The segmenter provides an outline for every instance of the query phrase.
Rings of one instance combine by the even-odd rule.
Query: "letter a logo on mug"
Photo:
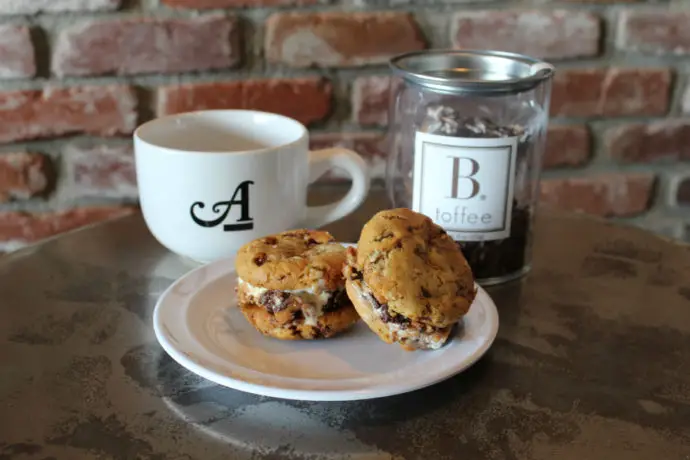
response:
[[[217,214],[219,206],[224,206],[225,210],[219,218],[208,221],[201,218],[195,215],[195,208],[200,209],[205,208],[205,204],[200,201],[195,202],[190,209],[191,216],[195,223],[203,227],[215,227],[223,223],[227,217],[233,204],[241,205],[241,216],[236,224],[227,224],[223,225],[224,231],[230,231],[253,230],[253,220],[250,216],[249,211],[249,186],[255,183],[252,181],[244,181],[236,188],[231,200],[218,202],[213,205],[213,211]],[[240,196],[238,200],[236,199],[239,192]]]
[[[156,119],[141,125],[134,134],[136,171],[142,212],[148,228],[159,242],[175,253],[203,262],[231,256],[244,244],[259,237],[293,228],[316,228],[337,220],[354,211],[364,200],[369,190],[369,179],[367,165],[360,156],[347,149],[335,148],[309,152],[308,131],[300,122],[281,115],[249,110],[212,110],[186,113]],[[310,207],[306,205],[308,185],[333,167],[344,170],[352,177],[352,185],[345,197],[338,202],[324,206]]]

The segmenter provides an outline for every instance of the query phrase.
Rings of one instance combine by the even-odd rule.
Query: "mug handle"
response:
[[[353,151],[343,148],[335,147],[309,152],[309,183],[313,182],[330,170],[337,167],[346,171],[352,179],[352,185],[345,197],[334,203],[326,205],[308,207],[304,226],[310,228],[318,228],[337,220],[351,213],[360,206],[369,192],[370,182],[368,167],[362,157]]]

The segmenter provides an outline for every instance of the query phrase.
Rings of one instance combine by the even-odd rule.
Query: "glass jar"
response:
[[[530,270],[533,217],[538,198],[538,184],[547,127],[553,65],[518,54],[489,51],[456,51],[432,50],[401,55],[391,61],[394,77],[390,107],[386,180],[387,189],[394,207],[406,207],[426,215],[446,230],[460,246],[468,261],[478,282],[484,285],[495,284],[518,278]]]

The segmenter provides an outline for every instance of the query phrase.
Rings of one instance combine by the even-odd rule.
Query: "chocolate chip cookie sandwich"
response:
[[[356,249],[349,247],[347,264],[344,269],[347,293],[363,321],[386,343],[396,343],[408,350],[440,348],[446,343],[454,325],[467,313],[476,295],[473,275],[468,264],[456,243],[443,230],[426,216],[407,209],[394,209],[379,212],[364,226]]]
[[[331,337],[351,327],[359,318],[345,291],[343,269],[346,258],[346,250],[342,245],[335,243],[333,237],[326,231],[294,230],[254,240],[239,250],[236,260],[236,269],[238,276],[237,294],[239,307],[246,318],[255,328],[265,335],[280,339],[311,339]]]

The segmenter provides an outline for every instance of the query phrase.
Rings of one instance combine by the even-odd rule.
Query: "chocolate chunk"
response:
[[[288,307],[289,302],[290,294],[279,290],[268,290],[261,295],[259,299],[259,303],[270,312],[275,313],[283,310]]]
[[[335,311],[342,307],[350,301],[346,294],[345,290],[341,290],[335,291],[331,294],[326,304],[322,310],[325,313]]]
[[[403,316],[393,312],[390,312],[387,304],[383,304],[378,301],[372,293],[367,296],[373,304],[375,309],[378,310],[382,320],[385,322],[398,324],[404,326],[409,324],[410,320]]]
[[[307,242],[307,246],[309,247],[320,244],[317,241],[312,238],[310,238]]]
[[[422,297],[427,298],[431,297],[431,295],[428,290],[423,287],[421,289],[421,293]]]
[[[304,320],[304,315],[302,311],[303,310],[298,310],[294,312],[293,311],[292,319],[293,321],[297,321]]]
[[[262,253],[258,253],[254,258],[253,261],[257,266],[261,266],[265,263],[267,259],[267,255],[265,253],[261,252]]]
[[[396,313],[390,311],[387,304],[380,304],[381,313],[381,317],[384,322],[393,323],[398,324],[402,326],[408,325],[411,321],[409,319],[403,316]]]
[[[278,241],[275,237],[270,236],[272,237],[267,237],[264,239],[264,243],[268,245],[275,245],[279,242]]]

